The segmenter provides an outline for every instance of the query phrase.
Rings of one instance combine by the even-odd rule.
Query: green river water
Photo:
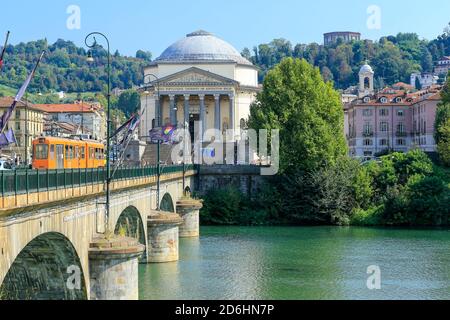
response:
[[[180,262],[157,265],[141,265],[139,270],[140,288],[140,299],[208,300],[249,299],[277,300],[296,299],[450,299],[450,230],[425,229],[421,230],[344,227],[203,227],[201,239],[180,240]],[[369,266],[378,266],[381,271],[381,290],[368,290],[367,283]]]

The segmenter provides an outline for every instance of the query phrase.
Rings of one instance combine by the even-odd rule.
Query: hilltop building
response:
[[[361,40],[361,33],[355,32],[332,32],[328,33],[324,33],[324,45],[327,46],[334,44],[339,40],[337,39],[342,39],[344,43],[349,43],[353,41],[357,41]]]
[[[447,75],[450,70],[450,56],[444,56],[438,61],[437,62],[435,66],[435,73],[438,75]]]
[[[417,89],[426,89],[431,87],[437,84],[439,79],[439,77],[430,72],[427,72],[423,73],[415,73],[411,74],[410,85],[413,87]],[[420,88],[415,84],[419,81],[420,87]]]

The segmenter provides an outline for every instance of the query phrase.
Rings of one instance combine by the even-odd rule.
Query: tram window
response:
[[[70,159],[70,153],[69,146],[66,145],[65,148],[65,159],[68,160]]]
[[[94,148],[89,148],[90,150],[90,159],[95,159],[95,157]]]
[[[75,159],[79,159],[80,157],[79,151],[79,147],[77,146],[75,146]]]
[[[35,155],[36,159],[40,160],[44,160],[48,158],[48,145],[44,144],[37,144],[35,147]]]
[[[54,160],[55,158],[55,145],[50,145],[50,160]]]
[[[81,147],[81,155],[80,155],[83,160],[85,159],[85,147]]]

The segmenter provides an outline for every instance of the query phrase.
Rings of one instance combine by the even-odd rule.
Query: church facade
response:
[[[221,141],[225,138],[225,134],[233,130],[232,136],[227,136],[228,139],[237,140],[250,114],[250,106],[254,101],[259,88],[257,68],[244,58],[240,54],[234,47],[210,33],[201,30],[189,34],[166,49],[157,59],[144,69],[144,84],[140,90],[141,94],[141,107],[144,114],[140,127],[140,136],[145,140],[151,130],[163,126],[175,126],[188,129],[192,137],[197,133],[204,133],[211,128],[221,133],[213,139],[206,138],[201,141]]]

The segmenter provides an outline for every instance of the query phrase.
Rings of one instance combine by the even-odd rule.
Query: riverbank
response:
[[[243,194],[236,188],[232,187],[212,191],[204,196],[204,207],[201,212],[201,222],[206,225],[236,225],[249,226],[272,225],[346,225],[369,226],[450,226],[450,169],[433,163],[426,154],[416,149],[407,153],[394,153],[384,156],[379,162],[372,161],[362,165],[354,160],[343,158],[333,165],[324,166],[311,172],[299,171],[273,177],[267,177],[266,182],[258,192],[250,197]]]

